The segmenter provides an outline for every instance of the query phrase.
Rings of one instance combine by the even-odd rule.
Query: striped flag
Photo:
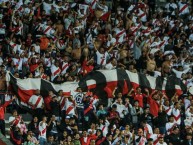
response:
[[[118,88],[119,92],[123,93],[124,96],[126,94],[133,88],[135,91],[137,87],[141,87],[143,89],[147,88],[150,90],[159,90],[163,91],[170,99],[176,92],[179,95],[181,95],[183,91],[186,91],[186,87],[182,82],[181,80],[176,77],[172,75],[168,77],[160,77],[162,76],[156,77],[148,76],[144,74],[138,73],[133,73],[127,70],[118,69],[116,70],[100,70],[93,72],[90,73],[85,76],[84,76],[82,80],[80,80],[79,85],[80,86],[85,90],[90,89],[88,90],[92,91],[103,100],[109,96],[109,92],[113,91],[116,87]]]
[[[48,91],[53,91],[56,95],[59,90],[63,90],[64,94],[70,95],[79,86],[85,91],[89,90],[93,92],[97,96],[107,105],[107,98],[112,97],[112,93],[115,88],[119,88],[117,89],[124,94],[123,95],[127,94],[133,87],[135,91],[137,87],[141,87],[142,89],[149,88],[149,90],[161,90],[170,98],[176,93],[180,95],[187,89],[180,79],[172,75],[168,77],[154,77],[139,73],[133,73],[127,70],[117,69],[115,70],[102,70],[94,71],[86,75],[79,82],[67,82],[60,84],[54,84],[50,82],[40,78],[36,78],[20,79],[14,77],[9,73],[7,73],[7,80],[12,88],[13,92],[17,94],[21,101],[25,103],[28,102],[29,98],[34,94],[35,90],[39,89],[41,94],[43,97],[48,96]]]
[[[11,73],[7,72],[6,77],[6,81],[9,82],[9,86],[10,86],[12,91],[17,95],[21,102],[26,103],[28,103],[30,97],[34,94],[37,89],[40,90],[40,94],[44,97],[48,96],[49,91],[53,91],[54,94],[57,94],[59,90],[63,90],[63,94],[68,96],[70,95],[72,91],[76,90],[77,86],[78,88],[78,83],[76,82],[68,82],[60,84],[54,84],[46,80],[39,78],[33,78],[23,79],[15,78]]]

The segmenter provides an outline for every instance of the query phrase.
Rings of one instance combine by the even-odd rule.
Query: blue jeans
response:
[[[39,139],[39,144],[41,145],[45,145],[46,141],[46,139],[41,137]]]

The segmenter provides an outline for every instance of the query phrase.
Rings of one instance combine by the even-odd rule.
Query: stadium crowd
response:
[[[4,96],[12,90],[8,89],[5,77],[6,71],[10,71],[16,78],[41,78],[57,84],[70,81],[78,82],[84,76],[92,71],[102,69],[108,70],[117,69],[125,69],[135,73],[138,72],[155,77],[160,76],[166,77],[174,74],[178,78],[189,88],[193,85],[192,67],[193,65],[193,18],[192,5],[191,1],[183,0],[168,0],[163,7],[158,7],[155,0],[0,0],[0,104],[0,128],[3,135],[5,135],[5,108],[17,99],[18,96],[13,95],[12,100],[6,101]],[[55,95],[51,90],[48,96],[40,96],[40,89],[29,99],[28,105],[25,109],[33,115],[33,119],[27,125],[19,114],[22,109],[17,105],[16,109],[11,110],[12,114],[9,118],[10,130],[10,140],[15,145],[96,145],[192,145],[193,123],[193,97],[188,90],[181,95],[167,96],[164,92],[156,90],[152,91],[140,88],[130,90],[127,95],[123,95],[119,87],[115,89],[108,100],[108,104],[101,104],[100,95],[98,99],[92,92],[83,92],[82,88],[78,87],[70,96],[64,96],[62,89]],[[156,108],[160,111],[155,112]]]

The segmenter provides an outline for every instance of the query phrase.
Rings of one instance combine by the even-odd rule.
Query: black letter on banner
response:
[[[156,85],[155,90],[162,90],[162,87],[164,78],[160,76],[159,75],[156,79]]]
[[[148,79],[145,77],[148,77],[144,74],[140,73],[138,73],[139,80],[139,84],[141,88],[141,89],[145,89],[146,88],[151,89],[150,83]]]
[[[91,91],[96,95],[97,95],[102,102],[100,102],[106,106],[108,102],[108,100],[106,91],[104,91],[105,86],[106,88],[107,83],[106,78],[102,72],[98,71],[94,71],[90,73],[85,76],[80,80],[79,85],[83,90],[83,91],[87,91],[88,89],[87,83],[85,83],[89,80],[92,80],[96,81],[96,86],[95,88],[90,90]]]
[[[165,88],[165,91],[166,95],[170,98],[174,95],[176,90],[175,89],[176,77],[173,75],[170,76],[169,77],[168,75],[167,80]]]
[[[40,93],[43,97],[48,96],[49,95],[49,91],[51,91],[55,94],[59,93],[54,89],[54,86],[53,88],[52,83],[47,81],[43,79],[41,79]]]
[[[125,70],[121,69],[117,69],[117,86],[119,91],[122,92],[127,92],[128,93],[131,89],[132,87],[129,76],[128,75]],[[122,89],[126,89],[124,85],[125,85],[125,81],[127,85],[127,89],[129,90],[124,90]]]

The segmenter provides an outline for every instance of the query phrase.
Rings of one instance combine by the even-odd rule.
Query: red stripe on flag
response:
[[[70,96],[71,94],[71,92],[63,92],[63,96]]]
[[[89,90],[96,88],[96,84],[94,84],[86,86],[88,87],[88,91]]]
[[[128,93],[128,86],[126,80],[124,80],[124,84],[122,92],[123,96],[124,95]]]
[[[106,13],[100,17],[101,20],[106,21],[108,20],[111,13],[109,12]]]
[[[176,94],[179,96],[183,94],[183,91],[180,89],[174,89],[176,90]]]
[[[30,97],[34,94],[36,90],[23,90],[19,88],[18,89],[18,94],[21,101],[25,103],[28,103]]]
[[[134,82],[131,82],[132,86],[135,92],[136,90],[139,86],[140,85]]]
[[[66,111],[67,116],[74,107],[73,106],[69,106]]]

